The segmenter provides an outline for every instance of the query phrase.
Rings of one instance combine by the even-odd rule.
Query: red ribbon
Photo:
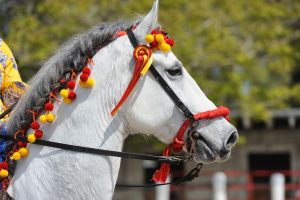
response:
[[[184,145],[183,137],[186,130],[189,126],[192,120],[188,119],[187,119],[181,126],[177,134],[173,140],[173,143],[169,144],[165,149],[163,153],[163,156],[170,156],[171,151],[178,152],[182,151],[182,149]],[[218,117],[223,117],[228,120],[229,120],[228,114],[229,116],[230,111],[227,107],[221,106],[216,109],[204,112],[200,112],[200,113],[194,115],[194,119],[196,120],[207,119],[212,119]],[[152,180],[156,182],[163,183],[165,183],[170,170],[170,164],[166,163],[162,163],[159,170],[156,171],[153,176]]]
[[[139,80],[141,76],[141,72],[143,69],[145,65],[146,65],[152,54],[152,50],[148,47],[144,45],[139,45],[141,46],[136,47],[134,51],[134,57],[136,61],[135,67],[134,69],[134,73],[132,78],[124,93],[119,101],[115,107],[111,112],[111,115],[114,116],[117,112],[121,106],[125,101],[131,93]]]

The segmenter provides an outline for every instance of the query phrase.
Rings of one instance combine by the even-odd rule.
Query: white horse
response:
[[[134,63],[132,46],[127,36],[112,39],[115,33],[129,27],[129,23],[113,23],[111,24],[103,24],[94,28],[87,33],[76,37],[61,48],[41,69],[31,81],[31,87],[27,94],[20,100],[11,117],[8,124],[8,130],[14,131],[23,124],[18,122],[29,117],[25,114],[28,109],[37,104],[44,94],[49,93],[52,84],[57,82],[63,73],[69,66],[80,65],[85,53],[92,52],[94,64],[91,75],[95,81],[94,87],[89,90],[76,86],[77,99],[71,104],[56,103],[54,111],[57,117],[53,124],[41,126],[44,133],[43,139],[63,143],[118,151],[122,151],[123,143],[128,134],[142,133],[154,136],[165,143],[171,143],[179,128],[186,118],[150,73],[142,77],[132,93],[115,116],[111,117],[110,112],[125,90],[132,76]],[[120,165],[120,158],[93,155],[34,145],[29,146],[29,156],[18,161],[15,173],[7,192],[13,198],[17,200],[53,200],[112,199]],[[215,109],[216,107],[204,94],[176,57],[172,52],[164,53],[160,51],[155,51],[153,57],[153,64],[161,75],[189,109],[194,113]],[[201,136],[196,142],[196,148],[194,154],[194,161],[207,163],[226,160],[229,156],[231,148],[237,141],[237,130],[222,117],[200,121],[197,131]],[[148,14],[134,30],[133,32],[141,44],[145,44],[144,36],[157,27],[158,1],[157,0]],[[100,47],[102,47],[98,52],[94,51]]]

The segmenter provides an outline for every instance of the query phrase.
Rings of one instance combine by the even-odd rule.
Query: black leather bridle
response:
[[[93,148],[74,145],[67,144],[56,142],[48,141],[40,139],[36,139],[35,143],[32,144],[50,147],[71,151],[105,156],[121,157],[122,158],[144,160],[148,160],[155,161],[161,163],[163,162],[171,164],[182,164],[191,160],[191,156],[159,156],[127,152],[122,152],[107,150]],[[155,68],[152,64],[149,69],[151,73],[165,91],[170,97],[177,107],[180,109],[187,119],[190,119],[191,121],[195,121],[194,115],[192,113],[184,103],[180,99],[171,88]],[[159,184],[140,185],[120,184],[116,184],[117,187],[152,187],[166,185],[174,184],[178,184],[184,182],[190,181],[197,177],[201,169],[203,164],[199,163],[186,175],[176,181],[167,183]],[[18,141],[27,142],[27,139],[23,136],[18,135],[15,137],[11,135],[0,134],[0,139],[17,142]],[[137,40],[134,34],[130,28],[125,31],[131,43],[134,48],[139,45]],[[10,113],[13,109],[17,102],[14,105],[7,109],[4,113],[0,115],[0,119]]]

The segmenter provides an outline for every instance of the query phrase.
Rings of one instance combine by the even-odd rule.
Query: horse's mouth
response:
[[[222,162],[227,160],[230,156],[230,151],[226,152],[224,152],[217,150],[218,148],[213,145],[200,135],[196,140],[190,137],[188,140],[187,144],[187,148],[188,152],[190,152],[195,162],[207,164],[215,162]]]

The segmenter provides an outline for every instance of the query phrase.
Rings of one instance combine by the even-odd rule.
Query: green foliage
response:
[[[152,152],[160,154],[165,147],[166,145],[153,136],[148,136],[142,135],[136,134],[138,135],[131,135],[127,138],[125,142],[124,147],[129,149],[131,151],[135,152],[154,153]],[[126,148],[125,151],[127,151]]]
[[[291,83],[291,76],[300,59],[300,30],[298,22],[300,17],[300,1],[292,0],[283,0],[279,1],[271,0],[228,0],[224,1],[214,0],[161,0],[159,20],[175,40],[176,44],[173,50],[205,92],[217,105],[227,105],[243,114],[249,115],[257,119],[266,119],[268,115],[267,110],[289,107],[291,98],[296,104],[300,104],[299,92],[300,85]],[[14,52],[21,70],[22,76],[27,80],[55,50],[64,41],[74,34],[84,31],[98,23],[105,21],[111,21],[121,19],[133,19],[140,14],[146,14],[151,7],[153,1],[147,0],[140,1],[132,0],[87,0],[83,1],[67,0],[29,0],[25,1],[16,1],[11,10],[12,16],[9,22],[9,29],[6,40]]]

